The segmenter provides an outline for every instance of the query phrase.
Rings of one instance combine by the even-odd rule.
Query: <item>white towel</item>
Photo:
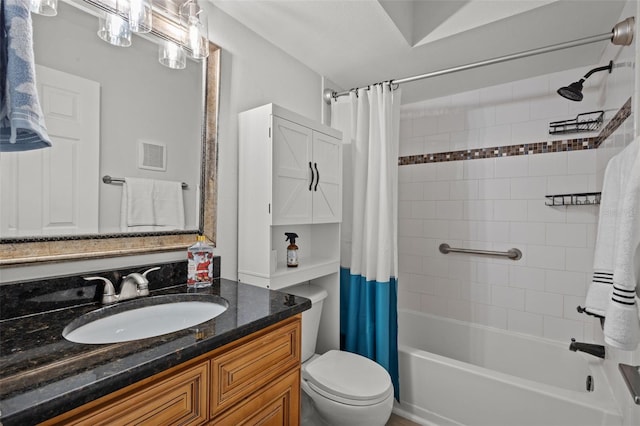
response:
[[[632,143],[610,160],[606,167],[603,184],[596,241],[595,245],[592,280],[587,293],[584,310],[589,314],[604,317],[611,298],[613,287],[613,281],[615,250],[616,227],[622,200],[622,191],[628,182],[628,176],[638,151],[639,143]]]
[[[613,282],[614,242],[617,216],[620,197],[620,186],[621,156],[618,155],[610,159],[605,171],[601,199],[593,266],[593,277],[587,293],[584,310],[589,314],[604,317],[611,297]]]
[[[29,8],[30,2],[23,0],[3,0],[0,4],[2,10],[0,28],[0,151],[23,151],[51,147],[51,141],[47,131],[37,92],[33,49],[32,22]]]
[[[183,198],[182,182],[155,180],[152,197],[155,217],[155,226],[171,227],[173,229],[184,229],[185,225]]]
[[[121,207],[121,230],[128,232],[156,231],[184,229],[185,225],[182,187],[180,182],[126,177],[122,192]]]
[[[640,323],[636,300],[636,287],[639,274],[640,261],[638,250],[640,246],[640,157],[636,150],[635,155],[631,157],[632,163],[629,173],[622,171],[622,175],[626,181],[626,185],[623,186],[621,207],[618,216],[615,243],[615,251],[613,285],[613,292],[606,313],[604,332],[605,343],[614,347],[625,350],[635,350],[640,340]],[[640,142],[634,141],[631,145],[636,145]]]

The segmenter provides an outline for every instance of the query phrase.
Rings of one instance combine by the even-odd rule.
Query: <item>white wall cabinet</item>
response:
[[[340,225],[342,217],[342,137],[341,132],[273,104],[268,104],[239,114],[238,269],[238,281],[271,289],[280,289],[303,282],[312,281],[327,288],[331,297],[325,303],[324,317],[337,321],[339,309]],[[291,268],[286,266],[286,232],[295,232],[299,237],[296,242],[299,247],[299,267]],[[319,337],[319,347],[325,346],[325,350],[338,347],[338,325],[327,326],[328,332]]]
[[[273,211],[272,224],[276,225],[341,222],[341,215],[341,140],[333,134],[328,134],[281,117],[273,115],[272,122],[273,186]],[[326,131],[333,129],[322,129]]]

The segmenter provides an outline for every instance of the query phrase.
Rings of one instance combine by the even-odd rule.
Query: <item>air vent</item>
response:
[[[138,168],[160,171],[166,171],[166,145],[161,143],[148,141],[139,141],[138,146]]]

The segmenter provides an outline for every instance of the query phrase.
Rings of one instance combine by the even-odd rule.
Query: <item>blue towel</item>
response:
[[[47,132],[38,98],[35,80],[35,69],[32,36],[32,23],[29,8],[30,0],[2,0],[0,27],[1,40],[0,45],[0,74],[1,78],[0,88],[2,92],[0,96],[0,151],[23,151],[49,147],[51,143]]]

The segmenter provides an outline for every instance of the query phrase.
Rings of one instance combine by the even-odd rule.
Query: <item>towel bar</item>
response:
[[[507,257],[513,260],[518,260],[522,257],[522,253],[518,248],[513,248],[505,252],[494,251],[484,250],[480,250],[457,248],[451,248],[448,244],[444,243],[439,246],[439,251],[444,254],[447,254],[451,252],[458,253],[476,254],[494,256],[500,256]]]
[[[104,175],[106,176],[103,176],[102,181],[107,184],[113,184],[124,183],[126,179],[122,178],[118,178],[112,177],[108,175]],[[188,189],[188,186],[189,187],[187,183],[182,182],[181,185],[182,185],[182,189]]]

